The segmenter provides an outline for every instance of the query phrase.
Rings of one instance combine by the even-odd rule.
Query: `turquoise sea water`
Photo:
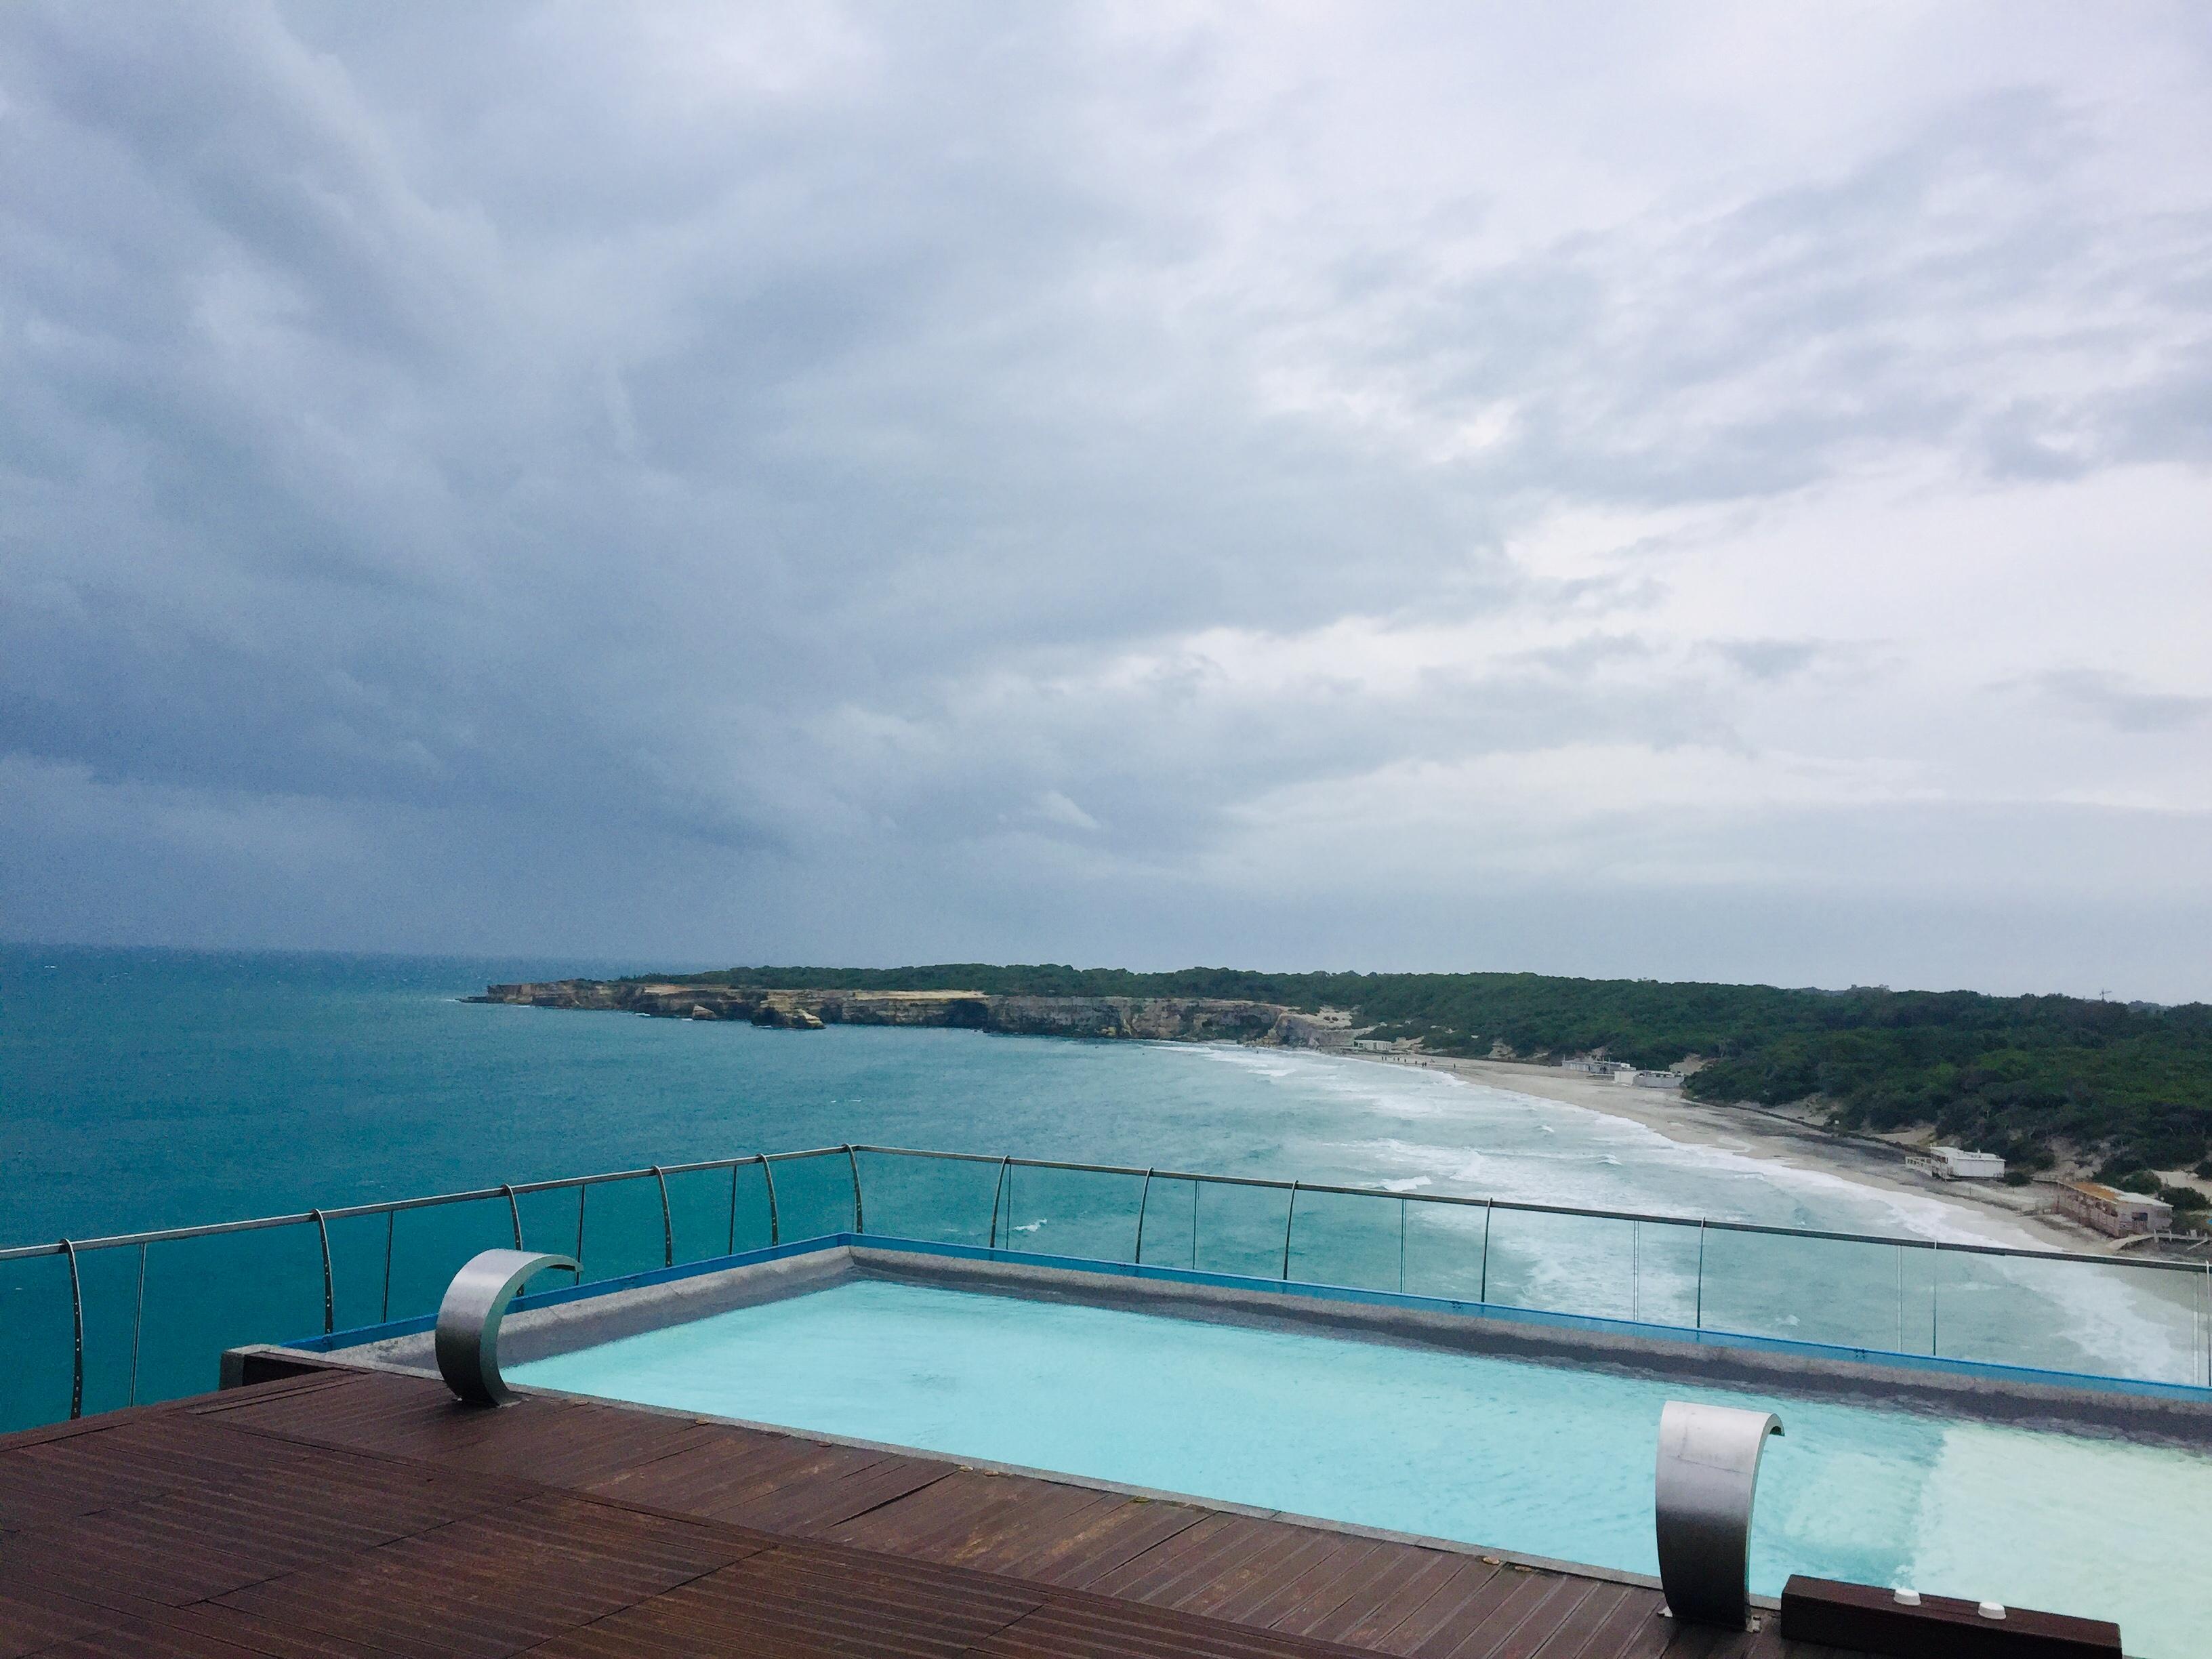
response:
[[[2005,1228],[1925,1199],[1874,1193],[1833,1178],[1668,1141],[1635,1124],[1416,1072],[1281,1051],[998,1037],[965,1032],[844,1028],[807,1033],[459,1003],[490,979],[624,970],[625,964],[104,951],[0,945],[0,1244],[191,1223],[597,1170],[853,1140],[1351,1182],[1841,1229],[1996,1239]]]
[[[799,1032],[461,1003],[488,981],[620,970],[623,964],[121,951],[0,947],[0,1243],[30,1243],[849,1141],[1206,1170],[1905,1236],[2020,1243],[2005,1221],[1726,1151],[1678,1144],[1629,1121],[1401,1067],[1282,1051],[856,1028]],[[1475,1211],[1428,1217],[1407,1250],[1431,1291],[1470,1296],[1480,1281],[1527,1305],[1689,1323],[1701,1251],[1706,1322],[1772,1334],[1929,1345],[1938,1322],[1926,1251],[1844,1248],[1501,1215],[1486,1259]],[[141,1267],[130,1251],[86,1255],[87,1409],[144,1397],[209,1384],[220,1346],[318,1331],[324,1310],[312,1228],[154,1247]],[[1978,1258],[1948,1255],[1941,1321],[1944,1352],[2058,1365],[2118,1357],[2141,1374],[2189,1380],[2202,1364],[2198,1295],[2148,1296],[2125,1270],[1984,1272]],[[380,1219],[331,1227],[339,1327],[422,1310],[468,1250],[506,1241],[504,1201],[410,1215],[398,1227],[387,1297]],[[0,1425],[68,1409],[67,1279],[53,1259],[0,1267],[0,1310],[26,1362],[0,1378]],[[1009,1242],[1049,1253],[1126,1254],[1139,1190],[1023,1171],[1009,1183]],[[980,1241],[993,1202],[990,1170],[926,1182],[871,1171],[872,1221]],[[672,1184],[678,1255],[692,1259],[766,1239],[758,1193],[689,1176]],[[1281,1195],[1208,1194],[1202,1224],[1206,1266],[1273,1273],[1280,1263]],[[589,1225],[593,1275],[659,1265],[659,1201],[650,1182],[594,1191]],[[1375,1267],[1377,1218],[1310,1198],[1301,1206],[1295,1272],[1340,1282]],[[843,1226],[851,1199],[841,1160],[783,1176],[786,1237]],[[574,1198],[546,1196],[520,1205],[529,1243],[567,1250],[577,1226]],[[1176,1217],[1188,1194],[1153,1194],[1148,1252],[1178,1249]]]
[[[1779,1409],[1786,1435],[1767,1443],[1750,1565],[1753,1589],[1773,1595],[1793,1571],[2122,1620],[2130,1653],[2172,1659],[2197,1655],[2212,1601],[2197,1554],[2212,1522],[2212,1457],[1826,1401],[1790,1402],[1607,1374],[1059,1304],[863,1281],[681,1325],[514,1369],[517,1382],[936,1450],[1648,1573],[1656,1572],[1651,1517],[1656,1425],[1666,1399]]]

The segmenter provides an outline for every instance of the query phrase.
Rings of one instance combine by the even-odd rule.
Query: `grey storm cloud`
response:
[[[0,927],[32,937],[744,957],[1218,957],[1868,979],[2065,977],[2083,909],[2021,967],[2015,926],[1960,934],[1957,907],[2071,903],[2027,864],[1996,875],[1942,828],[2001,817],[2052,855],[2212,812],[2192,783],[2209,687],[2174,619],[2200,606],[2212,444],[2212,174],[2203,136],[2212,72],[2185,7],[2108,27],[2059,9],[1869,24],[1848,52],[1723,5],[1673,24],[1569,8],[1538,25],[1418,6],[1285,18],[1015,5],[405,9],[20,5],[0,20]],[[1811,936],[1717,915],[1839,915],[1838,881],[1899,926]],[[2161,857],[2136,899],[2212,907],[2205,860]],[[2136,747],[2023,738],[2021,684],[2069,732],[2085,710]],[[1584,959],[1553,950],[1542,915],[1614,915]],[[2133,967],[2156,992],[2191,969],[2149,944]],[[1923,847],[1862,870],[1836,846]],[[2124,978],[2105,944],[2084,981]]]

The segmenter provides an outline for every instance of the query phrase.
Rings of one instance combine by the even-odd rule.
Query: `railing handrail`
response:
[[[553,1191],[569,1191],[599,1185],[822,1157],[852,1157],[860,1153],[1241,1187],[1305,1193],[1706,1229],[1722,1231],[2135,1269],[2204,1273],[2206,1263],[1856,1232],[1440,1193],[1400,1192],[1381,1188],[936,1150],[853,1143],[520,1182],[406,1199],[379,1200],[287,1214],[0,1249],[0,1262],[308,1224]]]
[[[1332,1194],[1691,1227],[1704,1227],[1729,1231],[2018,1258],[2039,1261],[2064,1261],[2203,1273],[2206,1264],[2041,1249],[1795,1227],[1664,1213],[1545,1204],[1534,1201],[1437,1193],[1401,1192],[1382,1188],[1324,1184],[1297,1179],[1279,1179],[1018,1158],[890,1146],[855,1143],[854,1151],[884,1155],[1048,1169],[1170,1181],[1182,1181]]]
[[[569,1190],[596,1185],[710,1170],[724,1170],[758,1164],[845,1153],[842,1145],[773,1153],[750,1153],[737,1157],[521,1182],[405,1199],[368,1201],[350,1206],[324,1207],[319,1212],[325,1222],[545,1192]],[[77,1251],[128,1247],[306,1224],[317,1219],[318,1211],[119,1234],[68,1242]],[[65,1243],[57,1243],[0,1248],[0,1262],[62,1255]]]

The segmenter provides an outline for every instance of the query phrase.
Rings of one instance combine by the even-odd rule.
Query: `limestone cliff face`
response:
[[[613,1011],[700,1020],[739,1020],[785,1029],[816,1029],[833,1024],[957,1027],[1007,1034],[1173,1041],[1233,1040],[1281,1046],[1329,1047],[1344,1043],[1351,1028],[1341,1014],[1304,1014],[1272,1003],[1206,998],[1015,996],[967,991],[925,992],[776,989],[660,982],[570,981],[489,986],[475,1001],[564,1009]]]

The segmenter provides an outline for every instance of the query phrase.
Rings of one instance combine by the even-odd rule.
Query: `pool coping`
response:
[[[1985,1422],[2212,1449],[2212,1388],[2045,1370],[1412,1295],[842,1231],[705,1261],[518,1297],[501,1331],[501,1353],[513,1364],[821,1287],[850,1274],[1401,1344],[1546,1364],[1600,1367],[1694,1386],[1777,1391],[1787,1396],[1898,1407]],[[428,1316],[278,1345],[307,1352],[351,1352],[419,1372],[431,1370]]]

